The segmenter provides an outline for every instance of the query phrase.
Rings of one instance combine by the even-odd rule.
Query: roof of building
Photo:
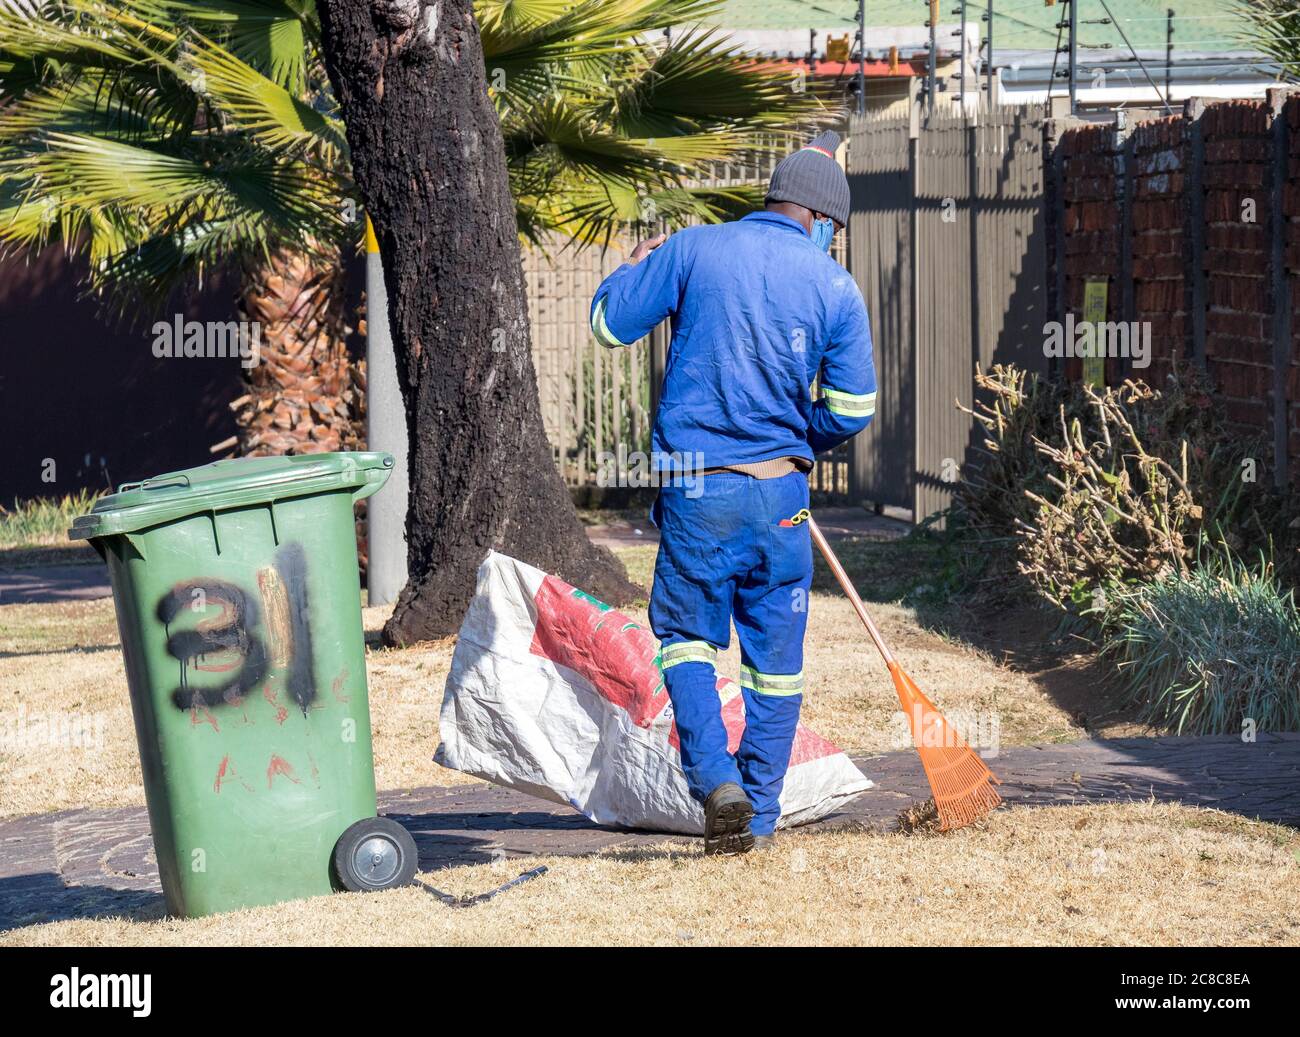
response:
[[[1083,24],[1080,30],[1080,46],[1089,49],[1108,43],[1127,52],[1119,28],[1138,51],[1163,51],[1166,44],[1167,10],[1174,10],[1174,52],[1205,53],[1250,50],[1243,39],[1248,22],[1243,14],[1232,9],[1228,0],[1105,0],[1119,25]],[[760,30],[856,29],[857,0],[727,0],[715,21],[726,28]],[[1046,7],[1043,0],[994,0],[994,38],[999,50],[1049,51],[1056,45],[1057,25],[1069,9],[1061,3]],[[870,49],[876,31],[885,28],[920,28],[928,18],[928,6],[918,0],[867,0],[867,26]],[[1108,16],[1101,0],[1079,0],[1081,22],[1090,22]],[[941,7],[944,25],[959,19],[953,12],[963,0],[943,0]],[[986,0],[967,0],[968,18],[979,19],[987,9]]]

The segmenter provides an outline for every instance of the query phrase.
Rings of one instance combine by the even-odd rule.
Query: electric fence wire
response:
[[[1057,34],[1052,66],[1051,75],[1048,82],[1047,93],[1048,106],[1050,111],[1050,102],[1056,82],[1063,30],[1065,24],[1063,16],[1057,23]],[[1070,4],[1076,0],[1065,0]]]
[[[1173,110],[1167,98],[1163,96],[1157,85],[1121,27],[1115,22],[1115,26],[1133,57],[1138,63],[1152,88],[1155,90],[1157,98],[1161,100],[1167,112],[1172,116]],[[1105,0],[1099,0],[1108,17],[1114,22],[1114,16]]]

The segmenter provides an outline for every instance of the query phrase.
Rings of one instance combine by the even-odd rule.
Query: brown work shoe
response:
[[[776,835],[773,834],[753,836],[753,842],[752,851],[756,853],[769,852],[776,848]]]
[[[751,804],[741,787],[737,783],[728,782],[719,786],[710,793],[705,803],[705,820],[704,851],[706,855],[733,855],[747,853],[754,846],[754,838],[749,829],[749,824],[754,812]]]

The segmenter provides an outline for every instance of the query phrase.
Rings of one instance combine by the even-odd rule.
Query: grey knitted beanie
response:
[[[805,146],[782,159],[773,172],[765,202],[792,202],[829,216],[842,225],[848,223],[850,207],[850,192],[846,175],[833,156],[841,138],[833,131],[825,131],[814,138]]]

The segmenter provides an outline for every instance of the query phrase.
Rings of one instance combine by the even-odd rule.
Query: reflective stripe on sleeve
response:
[[[850,417],[865,417],[873,415],[875,411],[876,392],[864,394],[854,394],[828,388],[823,388],[822,392],[829,411],[838,415]]]
[[[606,299],[602,298],[597,303],[592,316],[591,325],[592,332],[600,343],[607,348],[616,348],[628,345],[617,338],[608,327],[605,319]]]

